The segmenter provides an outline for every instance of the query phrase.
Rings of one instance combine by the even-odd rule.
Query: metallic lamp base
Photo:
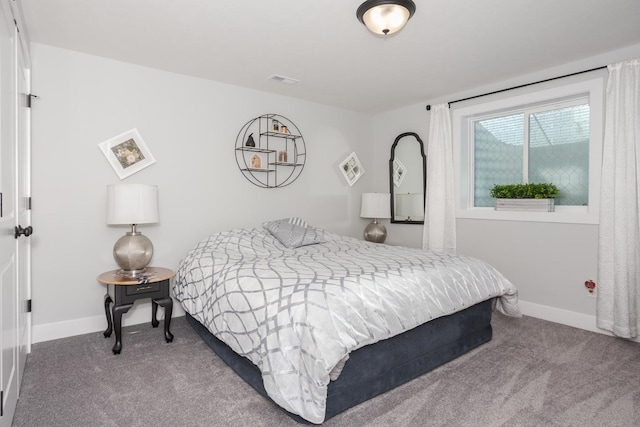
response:
[[[386,228],[375,219],[374,221],[368,224],[364,230],[364,239],[371,242],[379,243],[383,243],[387,237],[387,233]]]
[[[117,264],[122,270],[121,275],[131,278],[135,278],[143,274],[153,255],[153,246],[150,240],[145,236],[138,232],[127,232],[126,235],[121,237],[114,246],[113,251],[114,258]]]

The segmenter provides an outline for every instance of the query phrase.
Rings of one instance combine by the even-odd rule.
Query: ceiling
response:
[[[362,0],[20,0],[29,37],[35,42],[235,85],[304,99],[369,114],[373,114],[475,88],[640,43],[640,0],[445,0],[416,0],[417,11],[403,30],[385,39],[372,34],[356,19],[355,12]],[[267,79],[274,74],[299,79],[299,83],[288,85]]]

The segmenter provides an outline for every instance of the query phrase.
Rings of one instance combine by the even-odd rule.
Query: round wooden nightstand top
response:
[[[119,269],[103,273],[96,278],[101,284],[115,285],[139,285],[139,280],[118,275]],[[172,278],[175,274],[174,270],[160,267],[147,267],[144,276],[148,278],[147,283],[153,283],[163,281]]]

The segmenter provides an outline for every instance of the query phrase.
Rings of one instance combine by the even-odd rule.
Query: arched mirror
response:
[[[426,180],[426,159],[423,141],[415,132],[407,132],[399,135],[395,140],[391,148],[391,154],[389,163],[391,205],[391,223],[417,224],[424,224],[424,207]]]

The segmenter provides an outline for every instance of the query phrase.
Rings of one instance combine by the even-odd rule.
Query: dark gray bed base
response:
[[[492,301],[488,300],[451,315],[436,319],[392,338],[367,346],[352,352],[338,380],[329,383],[325,421],[343,411],[411,380],[448,362],[492,339],[491,317],[492,311]],[[267,397],[259,369],[247,359],[236,354],[225,344],[214,336],[202,325],[187,313],[186,317],[189,323],[210,347],[242,378],[258,392]],[[286,412],[295,420],[304,423],[309,423],[297,415]]]

